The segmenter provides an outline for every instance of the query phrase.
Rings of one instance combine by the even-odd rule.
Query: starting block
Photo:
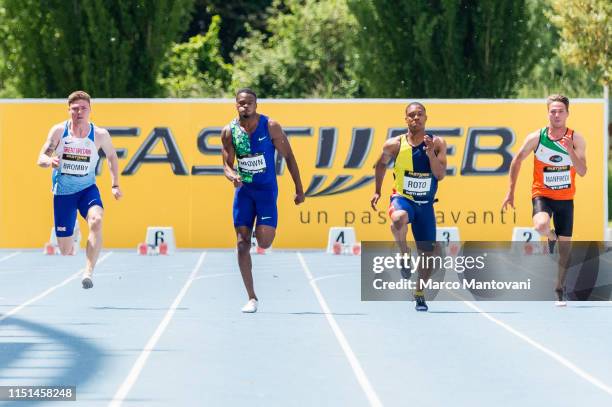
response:
[[[359,242],[355,243],[351,245],[347,244],[343,244],[339,242],[334,242],[333,244],[332,251],[334,255],[342,255],[340,254],[349,255],[357,255],[357,256],[361,255],[361,243]]]
[[[139,243],[137,247],[137,254],[142,255],[168,255],[168,245],[164,242],[163,242],[156,246],[145,243]]]
[[[541,236],[534,228],[528,227],[513,227],[512,241],[518,243],[513,245],[514,251],[522,255],[531,255],[544,253],[546,245],[541,241]]]
[[[55,231],[55,227],[52,227],[51,229],[49,241],[45,244],[43,250],[43,254],[48,255],[57,255],[61,254],[58,244],[57,237]],[[81,234],[79,224],[77,219],[74,230],[72,235],[74,244],[73,245],[73,252],[69,255],[76,255],[79,251],[81,239]]]
[[[361,243],[356,241],[355,231],[353,227],[332,227],[329,231],[328,236],[327,253],[338,255],[340,254],[361,255]]]
[[[145,242],[137,244],[137,253],[140,255],[170,255],[174,253],[176,249],[173,227],[168,227],[152,226],[147,228],[146,237]]]
[[[451,256],[457,256],[459,253],[461,247],[459,230],[458,227],[437,227],[436,230],[436,242],[442,242],[444,247],[446,248],[446,253]]]

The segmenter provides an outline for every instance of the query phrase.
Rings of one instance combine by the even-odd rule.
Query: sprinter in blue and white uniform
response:
[[[61,255],[73,254],[75,250],[73,236],[78,210],[82,217],[87,220],[89,231],[86,253],[86,265],[82,279],[82,286],[86,289],[93,287],[92,276],[102,245],[102,222],[104,210],[99,191],[96,185],[95,172],[99,158],[98,151],[102,149],[107,158],[111,179],[111,190],[115,200],[123,196],[119,186],[118,165],[118,158],[107,130],[96,126],[89,121],[91,109],[90,95],[82,91],[76,91],[68,96],[69,115],[70,119],[55,125],[50,129],[47,139],[42,148],[38,160],[38,166],[45,168],[52,167],[52,190],[54,197],[54,226]]]
[[[295,185],[294,203],[299,206],[305,199],[297,163],[288,140],[279,123],[274,120],[256,112],[257,104],[256,94],[250,89],[242,88],[236,94],[236,108],[239,116],[222,129],[222,150],[225,176],[235,187],[233,207],[233,222],[237,237],[238,263],[249,299],[242,312],[252,313],[257,311],[258,299],[254,290],[250,252],[252,231],[256,220],[255,236],[259,247],[266,249],[270,247],[275,237],[278,216],[276,203],[278,194],[275,165],[275,149],[283,157]]]

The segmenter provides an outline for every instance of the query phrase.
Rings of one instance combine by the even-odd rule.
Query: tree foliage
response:
[[[559,55],[559,49],[562,45],[559,30],[550,20],[550,16],[553,11],[548,0],[528,0],[529,12],[534,21],[534,27],[538,27],[538,36],[531,44],[537,48],[538,59],[532,71],[522,77],[517,83],[517,97],[537,98],[556,93],[563,94],[571,98],[580,97],[601,97],[602,89],[595,76],[591,74],[587,70],[565,62]]]
[[[267,30],[270,34],[253,29],[247,38],[240,40],[237,45],[238,52],[234,57],[233,87],[250,86],[257,90],[259,95],[267,97],[349,97],[358,93],[358,83],[354,69],[357,57],[355,45],[352,40],[355,36],[357,28],[356,21],[349,11],[345,0],[289,0],[283,1],[275,0],[273,6],[275,11],[267,21]]]
[[[548,14],[551,20],[560,31],[560,45],[557,52],[563,61],[576,67],[586,69],[602,83],[608,85],[612,76],[612,66],[610,42],[612,35],[612,3],[608,0],[566,0],[562,2],[551,1],[552,10]]]
[[[219,30],[221,21],[219,16],[214,16],[206,34],[193,36],[185,43],[177,43],[173,44],[162,65],[160,77],[158,82],[164,90],[165,96],[176,97],[221,97],[226,94],[231,80],[231,65],[225,63],[220,52]]]
[[[231,61],[231,54],[238,39],[248,36],[247,26],[259,31],[265,31],[266,25],[266,20],[269,14],[268,9],[273,0],[196,0],[188,30],[183,35],[182,41],[186,42],[190,38],[198,34],[205,34],[212,20],[213,16],[218,15],[221,19],[219,35],[221,53],[226,61]]]
[[[97,97],[154,97],[158,90],[156,80],[160,64],[170,43],[185,29],[193,0],[137,0],[133,1],[111,0],[47,0],[43,7],[39,0],[4,0],[8,27],[13,35],[13,41],[3,43],[4,48],[10,48],[14,56],[13,74],[17,79],[17,87],[24,97],[65,97],[68,92],[77,88],[85,89]]]
[[[15,97],[20,96],[15,87],[15,81],[11,71],[12,62],[10,56],[10,47],[0,47],[0,98]],[[10,31],[6,23],[6,10],[3,6],[2,0],[0,0],[0,38],[2,38],[5,44],[10,43],[12,36]]]
[[[531,45],[533,28],[524,0],[419,0],[403,1],[381,0],[349,0],[349,5],[355,14],[361,27],[359,35],[361,54],[359,72],[367,96],[374,97],[507,97],[513,95],[515,83],[520,76],[530,71],[535,61],[536,49]]]

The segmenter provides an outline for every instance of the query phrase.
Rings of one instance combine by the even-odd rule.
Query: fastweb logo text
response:
[[[338,151],[339,138],[347,136],[339,133],[337,127],[323,126],[318,128],[310,127],[284,127],[287,138],[316,138],[317,147],[314,162],[309,163],[301,156],[298,163],[302,169],[309,165],[314,165],[315,172],[308,181],[304,180],[307,186],[305,192],[308,197],[330,196],[350,192],[368,185],[375,181],[371,166],[363,167],[367,161],[373,163],[380,154],[382,143],[373,146],[374,142],[375,129],[370,127],[354,127],[351,132],[351,141],[347,151]],[[464,150],[460,168],[450,165],[447,169],[447,175],[452,176],[459,174],[463,176],[503,175],[508,173],[513,154],[508,150],[515,142],[515,135],[512,129],[507,127],[469,127],[465,133]],[[167,127],[155,127],[149,133],[137,150],[130,156],[126,148],[116,148],[119,159],[130,159],[120,175],[127,176],[135,176],[142,165],[168,165],[175,176],[223,176],[223,165],[201,165],[195,164],[188,168],[171,129]],[[205,127],[196,135],[195,142],[198,152],[204,156],[218,156],[221,162],[221,148],[219,140],[222,127]],[[446,138],[447,144],[447,156],[452,157],[456,154],[456,147],[464,136],[463,127],[433,127],[427,129],[427,133]],[[140,127],[106,127],[113,138],[140,137]],[[476,166],[477,158],[490,155],[499,157],[500,164],[495,167]],[[405,133],[405,127],[389,127],[386,132],[386,138],[395,137]],[[284,159],[277,153],[275,159],[275,167],[278,175],[283,175],[285,168]],[[491,146],[490,142],[484,147],[480,141],[485,138],[494,138],[498,144]],[[160,153],[151,152],[161,143],[164,152]],[[342,159],[342,168],[339,172],[333,165]],[[103,167],[100,159],[95,173],[99,175]],[[100,156],[104,159],[104,154],[100,150]],[[295,151],[296,155],[300,156],[300,151]]]

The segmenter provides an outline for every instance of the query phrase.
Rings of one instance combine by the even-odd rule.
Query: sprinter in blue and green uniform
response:
[[[402,254],[410,254],[406,239],[408,222],[412,225],[413,236],[419,252],[432,253],[436,238],[436,220],[433,206],[438,183],[446,174],[446,144],[443,139],[426,133],[425,128],[427,118],[425,106],[415,101],[407,106],[405,119],[408,126],[407,133],[387,140],[383,147],[383,151],[375,167],[375,192],[370,204],[374,210],[380,198],[382,185],[387,166],[391,160],[395,160],[393,189],[390,200],[389,213],[392,222],[391,230]],[[420,269],[415,298],[417,311],[428,311],[423,292],[423,283],[429,279],[432,270]],[[403,278],[409,278],[408,271],[402,270]]]
[[[249,299],[242,311],[248,313],[257,312],[258,300],[254,290],[250,252],[252,231],[256,220],[255,235],[259,247],[265,249],[271,246],[275,236],[278,215],[276,203],[278,194],[275,166],[275,149],[284,158],[295,185],[294,201],[296,205],[302,203],[305,198],[297,163],[287,138],[279,123],[274,120],[256,112],[257,104],[256,94],[250,89],[244,87],[236,93],[236,108],[239,116],[222,130],[222,149],[225,177],[234,184],[233,223],[237,237],[238,263]]]

